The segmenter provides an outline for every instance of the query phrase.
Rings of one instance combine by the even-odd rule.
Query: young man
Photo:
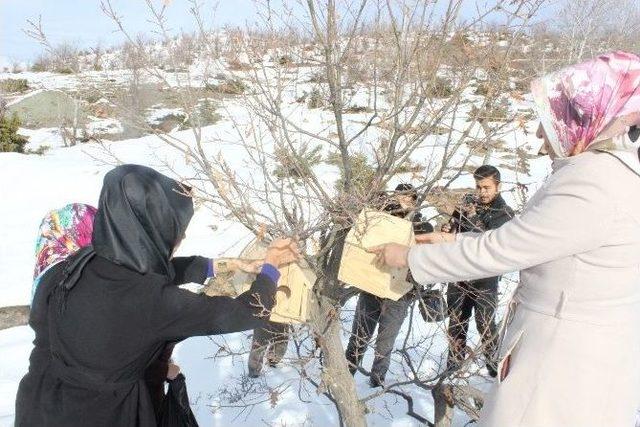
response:
[[[497,302],[499,277],[492,277],[473,281],[453,283],[448,286],[447,299],[449,314],[448,334],[450,343],[447,365],[447,369],[452,371],[458,368],[465,355],[467,332],[472,311],[474,311],[477,330],[481,335],[481,341],[489,375],[496,377],[496,366],[494,358],[497,331],[495,317]],[[453,212],[450,222],[442,227],[442,231],[455,233],[475,231],[479,232],[498,228],[512,218],[514,214],[500,194],[501,179],[499,169],[489,165],[483,165],[475,171],[476,191],[475,195],[466,195],[461,208]]]
[[[378,297],[366,292],[361,292],[358,301],[350,338],[346,351],[346,356],[351,373],[354,374],[360,364],[375,330],[378,325],[378,334],[376,339],[374,360],[371,370],[370,383],[372,387],[382,386],[390,363],[390,358],[395,341],[407,314],[407,309],[416,298],[417,289],[408,293],[397,301]],[[411,184],[401,184],[396,187],[393,199],[385,205],[383,210],[395,216],[406,217],[416,208],[417,193]],[[414,224],[414,232],[418,235],[433,231],[433,227],[427,221],[423,221],[421,213],[417,212],[411,217]]]

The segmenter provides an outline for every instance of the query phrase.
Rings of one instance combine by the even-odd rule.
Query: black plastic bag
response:
[[[198,427],[198,424],[191,410],[188,397],[185,379],[184,375],[180,374],[173,380],[169,380],[169,385],[168,390],[161,407],[158,426],[162,427]]]
[[[423,290],[419,295],[418,304],[419,310],[422,317],[425,322],[436,322],[443,321],[447,316],[447,305],[441,291],[437,290]]]

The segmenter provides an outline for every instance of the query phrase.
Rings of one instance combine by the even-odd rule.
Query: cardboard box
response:
[[[412,223],[405,219],[396,217],[386,213],[372,210],[363,210],[347,236],[337,279],[345,283],[377,296],[394,300],[398,300],[413,287],[406,280],[409,268],[397,269],[386,267],[380,269],[374,263],[375,255],[366,251],[369,248],[386,243],[397,243],[409,246],[415,243]]]

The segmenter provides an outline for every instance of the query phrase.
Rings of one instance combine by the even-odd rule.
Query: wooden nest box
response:
[[[409,246],[415,242],[412,222],[383,212],[365,209],[360,214],[356,222],[347,235],[338,275],[338,280],[379,297],[397,300],[407,293],[413,286],[406,281],[408,268],[401,269],[386,267],[380,269],[374,264],[375,254],[367,252],[368,248],[387,243],[396,243]]]
[[[275,304],[271,311],[269,320],[279,323],[304,323],[308,321],[308,308],[312,288],[316,280],[316,276],[313,272],[304,262],[287,264],[279,268],[280,276],[277,289]],[[205,292],[209,295],[231,295],[236,296],[248,290],[256,275],[240,271],[216,271],[216,275],[210,288],[212,290]],[[240,258],[247,261],[264,259],[268,247],[260,242],[254,240],[242,251]]]

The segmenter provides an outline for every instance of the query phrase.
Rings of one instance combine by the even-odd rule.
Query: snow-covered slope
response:
[[[101,145],[90,143],[64,149],[55,129],[24,130],[31,138],[31,146],[48,145],[52,147],[44,156],[0,153],[0,233],[0,306],[27,304],[30,299],[35,233],[44,214],[49,210],[71,202],[97,203],[103,175],[113,166],[103,163],[109,159]],[[191,338],[178,345],[174,355],[186,376],[193,407],[202,426],[281,425],[327,426],[338,424],[334,406],[307,384],[301,384],[299,374],[291,367],[268,369],[265,376],[257,380],[246,378],[246,353],[250,344],[250,333],[240,333],[219,337]],[[249,231],[201,206],[196,212],[180,250],[180,254],[198,254],[212,257],[237,254],[249,239]],[[27,326],[0,331],[0,426],[12,426],[15,394],[20,379],[26,371],[33,333]],[[182,157],[153,135],[112,143],[107,146],[121,161],[148,165],[163,170],[166,161],[180,173],[188,174],[189,166]],[[370,400],[368,420],[371,425],[418,426],[418,421],[406,415],[406,403],[399,396],[385,395]],[[429,350],[436,363],[446,355],[446,339],[442,324],[427,324],[416,314],[406,320],[400,337],[408,335],[410,343],[429,333],[438,337]],[[507,191],[517,182],[529,183],[532,192],[548,173],[548,160],[530,160],[530,174],[514,169],[502,169]],[[510,158],[519,146],[530,152],[535,150],[533,134],[517,129],[504,136],[504,152],[496,152],[493,159],[499,164],[512,162]],[[24,75],[34,87],[73,88],[77,83],[73,78],[45,73],[28,73]],[[247,389],[254,389],[262,397],[272,391],[282,392],[273,401],[257,402],[253,410],[241,410],[231,396]],[[414,398],[416,412],[431,419],[433,412],[430,393],[410,385],[401,388]],[[229,164],[243,165],[245,153],[232,145],[209,144],[207,150],[222,152]],[[317,109],[297,113],[305,125],[321,129],[327,126],[327,112]],[[233,123],[224,119],[205,129],[205,138],[222,137],[226,141],[234,134]],[[436,137],[413,155],[419,161],[440,149]],[[323,164],[318,170],[329,188],[337,176],[334,169]],[[345,330],[350,329],[355,303],[352,299],[345,308],[343,319]],[[402,365],[399,356],[394,354],[389,377],[402,376]],[[241,106],[231,103],[225,111],[242,121],[247,119]],[[356,375],[359,393],[363,396],[372,393],[364,376]],[[463,175],[452,187],[469,187],[474,183],[470,175]],[[244,355],[220,357],[221,348],[237,350]],[[462,426],[468,421],[464,415],[456,412],[455,425]],[[185,141],[192,137],[188,130],[173,134]],[[505,195],[513,206],[520,202],[511,191]],[[510,288],[512,276],[503,280],[505,294]],[[370,366],[373,356],[370,350],[365,358],[364,366]],[[487,387],[487,381],[479,377],[473,380],[481,387]],[[472,164],[480,165],[482,159],[474,156]],[[95,73],[87,73],[87,78],[101,78]],[[351,115],[354,126],[361,117]],[[435,363],[422,369],[438,369]],[[533,131],[534,123],[528,123],[529,131]],[[287,357],[293,357],[291,345]],[[343,336],[346,345],[347,332]]]

